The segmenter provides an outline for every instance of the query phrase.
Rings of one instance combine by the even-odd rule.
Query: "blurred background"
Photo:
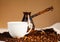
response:
[[[12,21],[21,21],[23,17],[23,12],[27,12],[25,11],[31,12],[31,15],[35,14],[51,6],[53,6],[54,10],[53,8],[53,11],[46,12],[41,15],[38,16],[33,18],[33,22],[34,22],[36,28],[42,28],[50,26],[56,23],[60,22],[60,0],[0,0],[0,28],[7,28],[7,22]]]

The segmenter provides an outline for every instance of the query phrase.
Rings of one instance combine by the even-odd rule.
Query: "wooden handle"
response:
[[[43,11],[48,11],[53,10],[53,9],[54,8],[52,6],[47,8]]]
[[[42,14],[51,10],[52,12],[53,8],[52,6],[50,7],[49,7],[45,9],[44,10],[37,13],[31,16],[32,18]]]

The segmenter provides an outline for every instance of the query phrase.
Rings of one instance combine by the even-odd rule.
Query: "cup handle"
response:
[[[32,24],[31,24],[27,26],[31,29],[27,32],[25,33],[28,34],[31,32],[32,28]],[[31,26],[31,27],[30,28],[30,26]]]

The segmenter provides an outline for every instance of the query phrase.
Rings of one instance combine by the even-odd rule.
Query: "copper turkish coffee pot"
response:
[[[24,15],[22,21],[29,22],[31,23],[29,24],[31,24],[29,28],[32,28],[33,31],[35,28],[34,22],[33,22],[32,18],[36,17],[37,16],[42,14],[51,10],[52,12],[53,8],[52,6],[50,7],[49,7],[35,14],[31,16],[31,12],[23,12]]]

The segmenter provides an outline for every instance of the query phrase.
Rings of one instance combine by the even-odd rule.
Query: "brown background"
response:
[[[0,0],[0,28],[7,28],[7,22],[10,21],[21,21],[23,17],[23,13],[24,11],[28,11],[32,12],[31,15],[32,15],[38,12],[43,10],[48,7],[53,6],[54,8],[54,10],[52,11],[47,12],[42,15],[36,16],[38,17],[33,18],[34,23],[37,28],[42,27],[46,27],[58,22],[60,22],[60,0]]]

